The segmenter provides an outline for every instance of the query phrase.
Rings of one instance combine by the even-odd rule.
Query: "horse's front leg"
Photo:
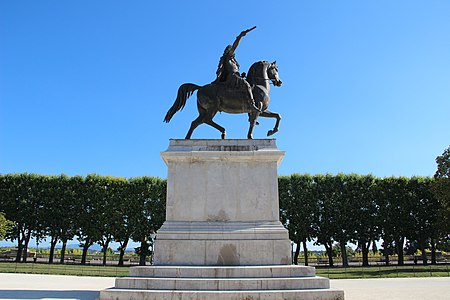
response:
[[[267,136],[271,136],[272,135],[278,131],[279,124],[281,119],[281,116],[277,113],[271,112],[267,110],[260,114],[260,116],[265,117],[272,118],[276,118],[276,122],[274,127],[273,129],[268,131]]]

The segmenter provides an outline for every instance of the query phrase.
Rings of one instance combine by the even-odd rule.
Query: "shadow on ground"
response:
[[[0,290],[0,299],[41,299],[45,298],[50,299],[65,299],[76,300],[74,299],[83,300],[94,300],[98,298],[100,293],[97,291],[70,290],[60,290],[56,291],[48,290]]]

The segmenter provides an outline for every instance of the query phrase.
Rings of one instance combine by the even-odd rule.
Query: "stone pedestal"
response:
[[[171,140],[169,148],[161,154],[168,167],[168,176],[166,221],[158,232],[155,242],[154,265],[274,265],[291,263],[290,244],[288,233],[279,220],[277,168],[285,153],[276,149],[275,140]]]
[[[276,148],[275,139],[258,140],[171,140],[168,149],[160,154],[168,166],[166,221],[157,233],[154,248],[154,266],[130,268],[130,277],[116,279],[115,288],[101,291],[100,296],[102,300],[138,299],[147,300],[177,299],[188,300],[231,299],[276,300],[287,299],[344,300],[344,292],[330,288],[328,279],[315,276],[315,268],[291,265],[290,243],[288,233],[279,220],[278,184],[277,169],[285,153]]]
[[[343,291],[330,288],[328,279],[315,276],[315,268],[309,267],[280,265],[276,266],[217,267],[209,266],[159,266],[137,267],[131,268],[129,277],[116,278],[115,288],[100,291],[100,300],[168,300],[172,299],[183,300],[303,300],[344,300]]]

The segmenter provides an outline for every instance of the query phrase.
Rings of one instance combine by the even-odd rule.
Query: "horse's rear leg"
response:
[[[200,114],[191,124],[190,128],[185,138],[186,139],[190,139],[193,132],[200,124],[204,123],[204,115]]]
[[[226,133],[225,128],[224,128],[216,123],[211,119],[207,119],[206,121],[205,119],[205,123],[215,128],[221,132],[221,138],[224,139],[226,138]]]

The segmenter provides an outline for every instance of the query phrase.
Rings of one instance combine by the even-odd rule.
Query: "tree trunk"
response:
[[[22,262],[26,262],[27,261],[28,247],[31,236],[31,230],[27,230],[28,232],[29,233],[25,233],[24,244],[22,259]]]
[[[83,250],[82,254],[81,265],[85,265],[86,263],[87,254],[89,247],[94,243],[92,242],[91,241],[89,237],[85,242],[83,246]]]
[[[342,240],[341,239],[340,244],[342,260],[343,267],[348,267],[348,259],[346,251],[346,241]]]
[[[18,248],[15,260],[15,262],[19,262],[21,261],[23,245],[22,244],[23,242],[21,238],[20,229],[20,223],[19,225],[18,233],[17,240],[18,240],[17,247]]]
[[[359,242],[361,243],[362,259],[362,266],[369,266],[368,254],[369,254],[370,241],[369,240],[369,245],[364,241]]]
[[[435,265],[437,264],[436,255],[436,247],[435,242],[433,238],[432,237],[430,242],[431,246],[431,264]]]
[[[51,264],[53,263],[54,255],[54,253],[55,247],[58,241],[58,238],[56,238],[52,235],[51,239],[50,248],[49,259],[48,263]]]
[[[389,266],[390,263],[389,256],[390,249],[388,249],[388,247],[390,248],[390,244],[385,241],[383,241],[383,243],[384,253],[383,253],[385,257],[385,265],[388,266]]]
[[[427,265],[428,264],[427,261],[426,251],[425,250],[426,246],[425,246],[426,244],[424,239],[422,237],[420,240],[420,249],[422,253],[421,254],[422,261],[423,265]]]
[[[146,241],[144,240],[145,241],[141,241],[140,251],[140,255],[139,264],[141,266],[145,266],[146,264],[146,258],[148,249],[148,245]]]
[[[328,243],[325,243],[324,246],[325,246],[328,257],[329,263],[329,267],[333,267],[334,266],[333,257],[332,247],[332,243],[330,241],[329,245],[330,244],[329,246]]]
[[[385,265],[388,266],[390,265],[390,258],[388,253],[386,253],[385,256]]]
[[[294,256],[294,264],[297,265],[298,265],[298,258],[300,251],[300,244],[301,240],[299,238],[296,242],[296,250]]]
[[[308,255],[307,242],[305,238],[303,241],[304,258],[304,262],[305,266],[308,266],[309,262],[308,261]]]
[[[404,254],[403,250],[404,240],[405,238],[403,237],[401,237],[395,241],[397,253],[398,255],[398,265],[403,266],[404,264]]]
[[[102,247],[103,251],[103,258],[102,265],[105,266],[106,266],[107,252],[109,244],[111,239],[109,238],[107,238],[105,242]]]
[[[65,254],[67,243],[67,238],[63,238],[63,242],[62,246],[61,253],[60,263],[63,264],[65,263]]]
[[[20,244],[22,243],[18,244],[18,250],[16,254],[15,262],[19,262],[21,261],[23,248],[22,244]]]
[[[124,256],[129,239],[130,238],[126,238],[125,241],[121,242],[120,243],[120,248],[119,246],[120,254],[119,259],[118,266],[123,266],[124,264]]]

